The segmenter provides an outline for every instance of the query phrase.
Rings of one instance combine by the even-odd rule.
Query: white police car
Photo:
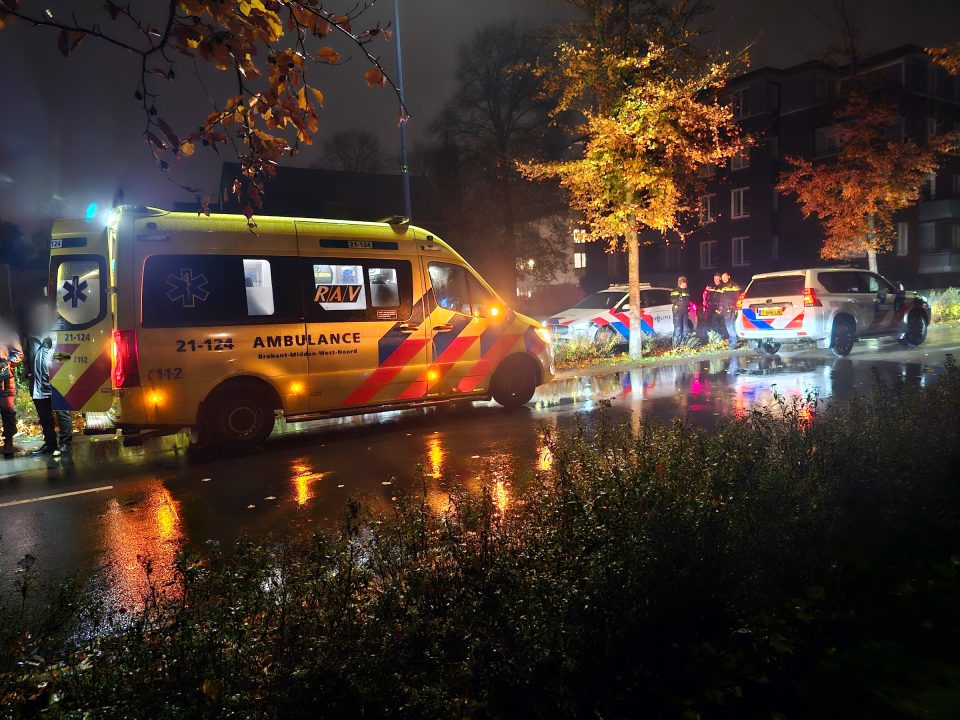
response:
[[[630,334],[629,294],[627,285],[614,285],[590,295],[571,308],[554,315],[546,321],[552,337],[556,340],[586,339],[601,345],[628,343]],[[655,287],[645,283],[641,285],[641,330],[645,335],[670,337],[673,333],[673,314],[669,288]],[[694,326],[696,322],[695,306],[691,303],[691,316]]]
[[[907,346],[918,346],[924,341],[931,316],[928,301],[916,292],[908,292],[875,273],[855,268],[816,268],[756,274],[737,301],[736,333],[762,352],[775,355],[783,344],[815,343],[819,348],[829,348],[837,357],[849,354],[857,340],[864,337],[893,336]]]

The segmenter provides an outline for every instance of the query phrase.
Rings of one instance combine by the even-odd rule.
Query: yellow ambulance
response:
[[[103,414],[131,442],[150,434],[195,429],[201,442],[232,447],[262,442],[270,433],[279,414],[291,422],[491,397],[508,408],[528,403],[537,386],[551,381],[554,371],[549,332],[537,322],[509,309],[483,279],[445,242],[399,218],[378,223],[257,216],[254,231],[240,215],[201,215],[127,206],[114,210],[106,229],[84,220],[60,220],[54,225],[51,241],[50,293],[55,299],[57,322],[51,376],[56,408]]]

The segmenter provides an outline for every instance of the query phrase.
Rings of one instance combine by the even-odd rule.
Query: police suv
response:
[[[778,352],[782,344],[814,343],[820,348],[829,349],[837,356],[848,356],[858,338],[893,336],[906,346],[918,346],[924,341],[931,316],[928,301],[916,292],[907,292],[876,273],[854,268],[817,268],[757,274],[737,300],[736,334],[762,352],[772,355]]]
[[[584,338],[602,346],[628,343],[630,334],[629,301],[629,288],[625,285],[612,285],[606,289],[590,295],[571,308],[563,311],[549,318],[547,324],[553,339],[560,341]],[[648,336],[673,336],[672,302],[669,288],[652,286],[645,282],[641,287],[641,331]],[[696,326],[696,307],[691,303],[691,321]]]

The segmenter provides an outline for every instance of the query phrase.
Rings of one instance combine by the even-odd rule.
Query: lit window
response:
[[[735,219],[750,217],[750,187],[738,188],[731,191],[731,217]]]
[[[707,269],[714,268],[717,266],[715,257],[717,244],[715,240],[709,240],[700,242],[700,265],[701,269]]]
[[[574,269],[582,269],[586,268],[587,264],[587,258],[585,252],[574,252]]]
[[[749,148],[745,147],[730,159],[730,167],[731,171],[735,171],[747,168],[750,166],[750,155]]]
[[[744,266],[749,265],[749,237],[736,237],[732,239],[732,266]]]
[[[904,256],[908,255],[909,249],[909,224],[904,222],[897,223],[897,235],[896,254],[899,256]]]
[[[706,194],[700,197],[699,207],[700,219],[701,223],[707,223],[713,221],[716,217],[716,195],[712,193],[710,194]]]
[[[750,109],[749,96],[746,89],[742,89],[731,94],[731,108],[734,118],[742,118],[747,117],[750,113]]]
[[[926,199],[933,200],[937,198],[937,177],[936,173],[931,173],[927,175],[926,180],[925,191]]]

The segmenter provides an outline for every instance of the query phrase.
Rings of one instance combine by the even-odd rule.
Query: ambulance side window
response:
[[[430,263],[428,269],[433,292],[437,305],[443,308],[464,314],[472,315],[468,285],[469,275],[464,267],[445,263]]]
[[[304,258],[306,319],[311,322],[402,321],[411,317],[413,302],[412,264],[407,260],[356,258]]]
[[[103,318],[106,309],[105,294],[106,289],[102,280],[105,276],[105,260],[100,256],[75,256],[63,256],[58,262],[53,279],[59,325],[72,329],[82,329],[92,326]]]
[[[247,257],[228,255],[171,255],[151,255],[144,263],[142,291],[142,326],[150,328],[208,327],[263,323],[284,323],[300,321],[302,315],[299,288],[292,282],[273,284],[273,278],[295,277],[298,260],[294,257]]]
[[[243,266],[247,305],[247,315],[252,316],[272,316],[275,312],[271,266],[270,261],[263,259],[245,259],[243,261]]]

